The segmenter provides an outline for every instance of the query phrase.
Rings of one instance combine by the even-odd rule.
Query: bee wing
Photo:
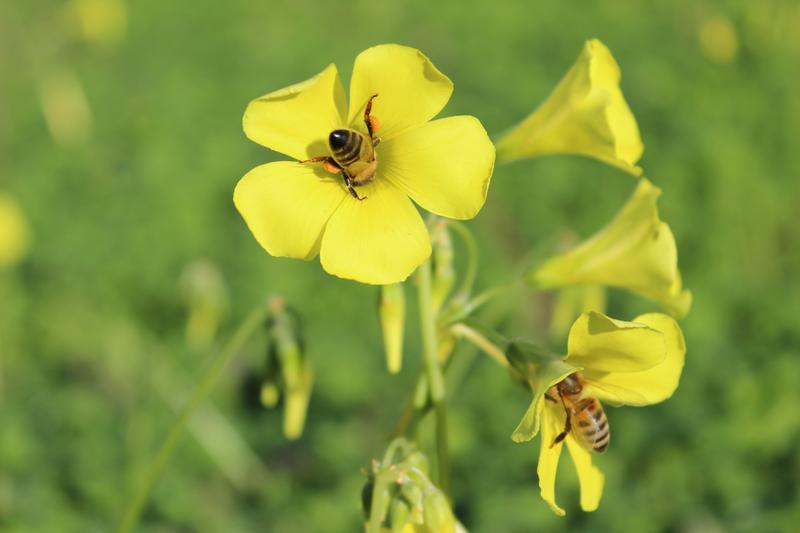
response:
[[[645,396],[628,388],[623,387],[607,382],[589,379],[586,379],[586,384],[589,389],[588,395],[593,396],[605,403],[612,406],[617,407],[624,405],[631,405],[636,406],[647,405],[651,403]]]

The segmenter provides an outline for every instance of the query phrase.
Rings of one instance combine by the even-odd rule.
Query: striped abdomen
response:
[[[328,142],[332,157],[341,167],[346,168],[355,163],[362,158],[362,151],[365,146],[363,135],[355,130],[345,129],[333,130],[329,135]]]
[[[572,432],[576,439],[588,449],[601,453],[607,449],[610,441],[610,431],[607,418],[599,401],[595,398],[587,397],[570,404]]]

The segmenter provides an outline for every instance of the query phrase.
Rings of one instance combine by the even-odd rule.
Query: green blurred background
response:
[[[587,37],[606,42],[623,68],[623,90],[640,124],[646,149],[642,164],[649,179],[664,189],[659,210],[676,234],[684,283],[694,294],[694,308],[682,322],[689,347],[682,384],[671,401],[650,408],[609,410],[615,444],[597,461],[608,479],[599,511],[580,512],[573,466],[563,458],[557,493],[568,515],[558,519],[539,498],[535,469],[539,443],[515,444],[508,437],[527,406],[528,396],[492,363],[479,358],[468,364],[450,405],[456,511],[470,531],[793,531],[800,522],[800,282],[800,225],[795,217],[800,196],[800,102],[800,5],[794,0],[742,2],[674,1],[437,3],[416,2],[188,2],[87,0],[70,2],[0,0],[0,190],[14,196],[31,224],[31,250],[19,264],[0,270],[0,531],[107,531],[113,527],[188,393],[218,345],[250,309],[271,293],[284,295],[304,318],[307,351],[317,373],[305,434],[293,443],[281,436],[281,411],[261,408],[254,395],[265,346],[258,338],[230,365],[158,484],[142,522],[141,531],[359,531],[361,468],[382,451],[418,369],[416,328],[410,327],[403,373],[387,375],[375,311],[376,289],[325,276],[318,263],[271,258],[261,250],[232,206],[235,182],[254,165],[281,158],[246,139],[241,131],[241,114],[249,99],[307,78],[334,61],[347,81],[355,54],[374,43],[397,42],[421,48],[457,87],[444,114],[475,114],[492,134],[506,129],[538,105],[573,62]],[[480,287],[506,281],[529,254],[547,253],[565,228],[587,236],[612,216],[635,185],[630,176],[586,158],[552,157],[498,166],[485,210],[469,224],[481,241]],[[219,335],[211,347],[186,342],[188,275],[206,287],[225,284]],[[529,294],[513,304],[504,332],[541,338],[551,296]],[[616,291],[610,296],[610,315],[628,320],[652,304]]]

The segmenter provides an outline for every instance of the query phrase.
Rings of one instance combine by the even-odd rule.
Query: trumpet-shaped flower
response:
[[[234,203],[260,245],[272,255],[310,260],[319,254],[323,268],[331,274],[365,283],[386,284],[402,281],[432,253],[428,231],[412,201],[428,211],[448,218],[467,219],[475,216],[484,203],[494,163],[494,148],[479,120],[468,115],[432,120],[448,102],[454,85],[417,49],[390,44],[367,49],[356,58],[350,85],[349,111],[336,65],[330,65],[313,78],[251,101],[244,115],[244,130],[249,139],[297,160],[272,163],[257,167],[243,177],[234,191]],[[343,128],[357,132],[362,143],[375,141],[372,171],[357,177],[351,167],[331,158],[336,139],[330,134]],[[358,187],[348,192],[344,174]],[[363,170],[369,161],[359,160],[357,170]]]
[[[511,342],[507,354],[510,363],[532,390],[533,399],[528,410],[511,437],[518,442],[531,440],[541,431],[541,444],[537,471],[541,495],[555,513],[563,516],[566,512],[556,504],[555,481],[560,454],[565,443],[577,471],[580,487],[580,506],[585,511],[595,511],[601,498],[604,481],[603,473],[592,463],[591,453],[575,434],[581,429],[574,424],[563,440],[556,439],[566,427],[566,405],[557,400],[559,394],[552,389],[569,376],[578,374],[583,384],[581,398],[592,398],[613,406],[629,405],[642,406],[657,403],[669,398],[677,387],[684,362],[685,346],[681,330],[672,317],[658,313],[643,314],[630,322],[615,320],[601,314],[592,312],[581,315],[569,331],[567,355],[561,359],[522,341]]]
[[[21,259],[27,252],[29,245],[29,230],[27,222],[22,212],[17,205],[13,198],[4,193],[0,193],[0,267],[12,265]]]
[[[658,302],[672,315],[682,317],[687,313],[691,304],[691,292],[683,289],[677,262],[677,251],[674,237],[668,225],[659,219],[656,204],[662,191],[643,178],[631,197],[615,218],[596,234],[566,253],[549,259],[529,273],[528,281],[540,288],[555,288],[580,284],[596,284],[624,288]]]
[[[550,154],[571,153],[593,157],[637,176],[641,174],[641,169],[635,165],[643,153],[643,146],[636,121],[619,87],[620,69],[607,47],[597,39],[587,41],[579,57],[545,102],[535,111],[501,138],[496,145],[499,160],[509,160]]]

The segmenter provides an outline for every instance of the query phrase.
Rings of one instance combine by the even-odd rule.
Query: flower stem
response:
[[[465,224],[452,220],[448,222],[452,229],[456,231],[462,239],[467,249],[467,255],[468,259],[466,271],[458,294],[464,295],[466,298],[470,294],[476,277],[478,256],[477,243],[472,233]]]
[[[452,326],[451,331],[458,337],[465,339],[478,348],[497,363],[506,368],[511,368],[507,360],[504,352],[494,343],[474,329],[464,324],[460,323]]]
[[[249,314],[222,349],[216,355],[195,387],[190,398],[174,422],[161,446],[155,459],[151,464],[144,480],[128,504],[117,531],[121,533],[128,533],[136,526],[149,496],[163,472],[190,419],[209,393],[227,364],[264,321],[267,311],[266,305],[261,304]]]
[[[431,265],[430,260],[426,260],[418,269],[417,273],[420,326],[423,348],[423,360],[432,402],[436,416],[436,439],[438,474],[438,485],[445,494],[449,494],[449,454],[447,440],[446,411],[446,396],[444,379],[442,369],[438,359],[438,347],[436,325],[431,296]]]

